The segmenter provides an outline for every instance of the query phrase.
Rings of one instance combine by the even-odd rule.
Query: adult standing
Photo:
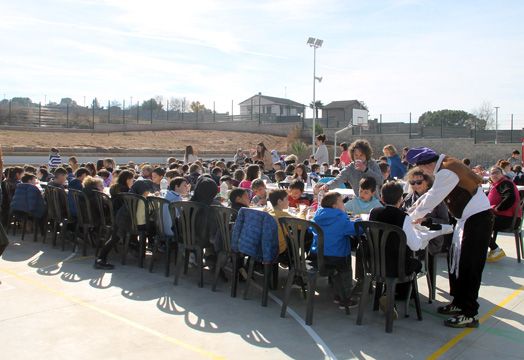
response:
[[[373,177],[377,183],[377,188],[380,188],[383,182],[382,174],[380,169],[376,162],[372,158],[372,149],[368,141],[363,139],[359,139],[350,144],[349,151],[353,161],[341,171],[337,177],[326,184],[321,189],[325,191],[336,188],[345,183],[349,183],[351,187],[354,191],[358,191],[360,180],[364,177]]]
[[[326,144],[325,146],[326,136],[323,134],[321,134],[316,137],[315,143],[317,147],[314,157],[316,160],[318,164],[328,163],[329,165],[329,156],[327,148]]]
[[[492,184],[488,196],[489,201],[495,215],[493,230],[496,231],[507,229],[511,226],[515,212],[518,211],[517,217],[522,218],[522,212],[519,206],[520,199],[519,192],[515,184],[503,174],[503,170],[499,167],[494,166],[490,170],[490,180]],[[506,256],[503,250],[497,245],[495,237],[492,237],[489,246],[490,250],[487,257],[487,262],[494,262],[499,260]]]
[[[406,157],[409,163],[416,165],[427,175],[434,175],[434,183],[431,189],[419,198],[411,209],[410,214],[414,221],[418,223],[422,222],[424,217],[444,200],[449,211],[458,221],[454,231],[450,255],[451,263],[449,274],[450,288],[450,295],[454,298],[450,304],[438,308],[439,313],[452,316],[443,322],[446,326],[458,328],[471,327],[478,327],[479,323],[477,317],[479,305],[477,301],[483,270],[485,264],[488,245],[490,241],[493,226],[494,218],[488,199],[480,187],[483,180],[459,160],[436,152],[426,147],[409,149]]]
[[[234,163],[240,166],[243,166],[247,158],[245,154],[241,148],[238,148],[236,154],[235,154],[233,159]]]
[[[341,150],[340,161],[342,164],[342,166],[348,166],[351,162],[351,157],[348,149],[349,147],[347,143],[344,142],[339,145]]]
[[[390,168],[390,175],[392,178],[401,179],[405,176],[406,172],[406,166],[402,162],[400,157],[397,153],[397,151],[394,145],[389,144],[383,147],[383,153],[387,158],[387,162]]]
[[[261,142],[257,144],[257,146],[256,150],[252,155],[252,162],[261,161],[264,163],[264,171],[271,171],[273,166],[272,157],[270,152],[266,147],[263,142]]]
[[[186,146],[184,157],[184,163],[187,164],[192,163],[198,160],[197,156],[194,154],[194,150],[192,146],[191,145],[187,145],[189,146]]]

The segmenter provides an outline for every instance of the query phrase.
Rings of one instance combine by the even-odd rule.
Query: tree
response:
[[[155,99],[153,98],[152,98],[149,100],[143,101],[141,107],[145,109],[159,110],[162,110],[163,106],[162,104]]]
[[[117,100],[111,100],[110,103],[110,108],[113,110],[120,110],[121,108],[121,103]]]
[[[96,109],[102,109],[102,107],[101,107],[97,98],[94,98],[93,103],[92,101],[92,106]]]
[[[462,110],[446,110],[429,111],[422,114],[419,118],[418,123],[423,126],[436,127],[444,126],[455,127],[466,127],[471,129],[474,128],[476,122],[477,129],[485,129],[486,123],[474,115]]]
[[[75,101],[70,98],[62,98],[59,104],[60,107],[68,107],[66,106],[73,107],[78,107],[78,105]]]
[[[194,101],[192,102],[191,102],[189,107],[191,112],[204,112],[207,110],[204,104],[202,104],[198,101]]]
[[[25,106],[30,106],[33,104],[30,98],[26,97],[15,97],[11,99],[11,101],[12,105]]]
[[[169,100],[169,105],[168,110],[172,111],[179,112],[182,110],[184,99],[180,98],[171,97]]]
[[[321,100],[318,100],[314,102],[316,103],[311,102],[309,106],[311,109],[315,109],[316,113],[316,118],[318,118],[318,113],[319,109],[323,109],[324,105]]]
[[[494,115],[494,110],[491,103],[488,101],[484,101],[477,109],[473,110],[473,114],[475,114],[479,120],[480,119],[485,125],[484,129],[494,129],[495,127],[494,120],[495,122]]]

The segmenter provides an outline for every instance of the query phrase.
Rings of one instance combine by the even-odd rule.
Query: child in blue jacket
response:
[[[341,309],[357,306],[357,302],[350,299],[352,288],[352,279],[351,256],[350,236],[356,235],[354,224],[346,214],[342,197],[339,193],[334,192],[330,192],[322,198],[321,205],[314,216],[313,222],[320,226],[324,234],[324,262],[328,268],[334,268],[336,272],[333,278],[335,288],[338,289],[338,293],[335,297],[335,302],[338,302]],[[311,251],[313,254],[317,254],[317,234],[314,235]]]

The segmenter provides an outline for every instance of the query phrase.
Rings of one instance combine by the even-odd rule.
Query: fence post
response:
[[[166,122],[169,122],[169,100],[166,100]]]
[[[95,101],[93,98],[92,107],[92,128],[94,131],[95,125]]]
[[[216,116],[215,105],[215,101],[213,101],[213,122],[216,122]]]
[[[379,119],[380,119],[379,122],[380,120],[379,127],[379,133],[382,134],[382,114],[380,114]]]
[[[69,105],[67,102],[66,107],[66,128],[69,128]]]
[[[441,123],[440,125],[441,129],[440,134],[441,132],[441,138],[443,138],[443,119],[441,116]]]
[[[122,105],[123,122],[123,125],[125,125],[125,100],[124,98]]]
[[[110,107],[110,102],[108,99],[108,113],[107,124],[109,125],[110,123],[110,111],[111,105]],[[109,130],[109,126],[108,127]]]
[[[150,124],[154,123],[153,122],[153,111],[152,102],[152,98],[150,101]]]
[[[8,105],[8,123],[11,124],[11,115],[12,111],[11,106],[11,100],[9,100]]]
[[[233,111],[234,104],[234,100],[232,100],[231,103],[231,121],[234,121],[234,109]]]
[[[510,143],[514,142],[512,141],[513,137],[513,114],[511,114],[511,123],[510,138]]]
[[[474,144],[478,143],[477,142],[477,121],[475,116],[474,123]]]
[[[137,101],[137,106],[136,121],[138,125],[139,123],[139,108],[140,104],[139,106],[139,101]]]
[[[412,115],[410,111],[409,116],[409,139],[413,138],[411,137],[412,129]]]
[[[41,102],[39,102],[39,127],[41,127]]]

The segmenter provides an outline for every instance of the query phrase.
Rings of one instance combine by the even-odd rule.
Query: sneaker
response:
[[[474,317],[468,317],[464,315],[456,315],[444,321],[444,325],[449,327],[458,328],[477,328],[479,325],[479,321]]]
[[[335,295],[333,300],[333,304],[334,303],[338,305],[340,303],[341,299],[339,295]]]
[[[441,314],[448,315],[458,315],[462,313],[462,310],[458,307],[451,303],[445,306],[442,306],[438,307],[437,312]]]
[[[106,270],[110,270],[114,269],[114,265],[110,264],[105,261],[100,260],[102,259],[98,259],[95,261],[94,268],[97,269]]]
[[[345,310],[346,307],[350,309],[355,308],[357,307],[359,303],[356,301],[352,299],[347,299],[345,300],[340,300],[338,304],[339,309],[344,310]]]
[[[489,252],[487,257],[486,262],[494,262],[498,261],[506,256],[504,250],[499,247]]]
[[[387,309],[387,297],[384,295],[379,298],[379,307],[382,312],[386,313]],[[396,305],[394,305],[393,310],[393,319],[396,320],[398,319],[398,313],[396,307]]]

